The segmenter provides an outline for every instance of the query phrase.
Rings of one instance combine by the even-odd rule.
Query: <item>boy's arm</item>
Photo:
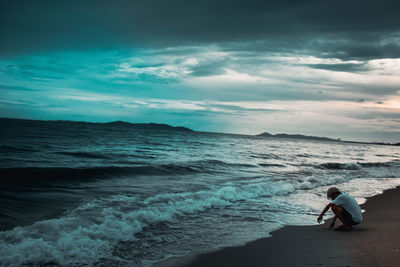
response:
[[[328,203],[330,204],[327,204],[325,208],[323,210],[319,216],[317,220],[319,224],[321,222],[324,214],[331,208],[332,204],[333,203]]]

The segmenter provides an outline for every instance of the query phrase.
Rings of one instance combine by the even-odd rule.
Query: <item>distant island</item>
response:
[[[336,139],[324,137],[310,136],[298,134],[288,134],[284,133],[276,134],[274,135],[267,132],[265,132],[258,135],[256,136],[267,137],[281,138],[292,139],[313,140],[324,141],[332,141],[341,142],[341,139]]]
[[[170,131],[189,132],[193,132],[192,129],[180,126],[172,126],[167,124],[149,123],[131,123],[123,121],[117,121],[105,123],[95,122],[74,121],[66,120],[34,120],[24,119],[4,118],[0,118],[0,123],[16,124],[40,124],[44,126],[61,127],[67,127],[70,125],[80,125],[83,127],[87,126],[94,127],[101,127],[120,128],[131,129],[161,131]]]
[[[366,144],[387,145],[391,145],[400,146],[400,143],[393,144],[389,143],[377,142],[370,142],[350,141],[342,141],[340,138],[336,139],[326,137],[310,136],[298,134],[288,134],[284,133],[276,134],[271,134],[267,132],[266,132],[256,135],[257,136],[271,138],[275,138],[296,139],[306,140],[327,141],[340,142],[349,143]]]
[[[123,121],[113,121],[115,122],[104,123],[104,125],[118,127],[123,127],[140,129],[151,130],[159,130],[180,131],[193,132],[193,130],[192,129],[181,126],[172,126],[167,124],[149,123],[131,123]]]

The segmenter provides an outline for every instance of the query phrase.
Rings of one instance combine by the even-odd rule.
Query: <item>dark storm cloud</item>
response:
[[[400,43],[399,43],[400,34],[394,33],[394,36],[398,38],[397,40],[391,40],[390,34],[378,34],[364,33],[363,36],[337,36],[337,38],[327,39],[317,43],[313,49],[325,53],[320,55],[322,57],[332,57],[346,60],[353,59],[362,59],[366,60],[380,58],[400,58]]]
[[[379,44],[375,45],[374,44],[368,45],[362,45],[349,47],[346,52],[347,52],[347,57],[350,58],[371,58],[369,59],[376,58],[396,58],[400,57],[400,44],[390,43],[392,44],[378,45]]]
[[[305,66],[317,69],[321,69],[334,71],[347,72],[353,72],[351,73],[357,72],[364,71],[368,70],[364,63],[343,63],[339,64],[308,64],[303,66]]]
[[[53,49],[107,48],[113,46],[172,46],[192,44],[268,40],[269,48],[277,50],[294,47],[311,50],[321,49],[312,42],[318,40],[320,45],[326,45],[326,41],[345,40],[342,44],[336,43],[338,49],[334,50],[332,43],[329,53],[339,52],[338,56],[357,57],[395,57],[400,50],[396,41],[382,45],[381,41],[398,33],[400,26],[398,16],[400,9],[400,1],[363,1],[359,0],[343,1],[320,1],[316,0],[302,1],[293,0],[267,1],[210,1],[176,1],[130,1],[126,0],[108,1],[104,0],[68,1],[42,0],[35,1],[25,0],[0,0],[0,50],[2,55]],[[373,46],[350,46],[354,42],[363,41]]]
[[[356,84],[348,84],[347,86],[347,90],[355,93],[359,92],[361,93],[362,92],[368,95],[369,96],[368,100],[373,101],[374,101],[373,97],[382,96],[394,95],[398,95],[399,88],[398,85],[387,85],[389,86],[381,85],[372,85],[366,84],[362,85]],[[346,86],[343,86],[342,90],[346,90]]]
[[[203,64],[199,64],[195,66],[194,66],[190,69],[191,73],[191,75],[196,76],[208,76],[225,74],[227,70],[223,69],[227,66],[227,61],[223,60],[223,61],[214,62]]]
[[[400,115],[398,112],[388,111],[383,109],[381,110],[377,109],[379,110],[372,110],[370,111],[366,110],[362,110],[350,112],[347,115],[348,117],[353,118],[366,120],[371,119],[382,119],[382,118],[393,121],[398,121],[396,120],[400,119]]]

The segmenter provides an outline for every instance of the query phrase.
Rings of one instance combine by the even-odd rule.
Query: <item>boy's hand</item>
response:
[[[322,223],[321,222],[323,218],[323,217],[324,216],[320,215],[317,220],[318,223]]]

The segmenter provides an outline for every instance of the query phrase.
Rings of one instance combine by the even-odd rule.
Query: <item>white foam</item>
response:
[[[291,198],[300,205],[304,205],[319,210],[315,203],[322,203],[320,198],[330,184],[335,184],[354,195],[358,199],[381,193],[385,189],[393,187],[400,184],[400,179],[356,179],[346,182],[343,177],[336,177],[330,176],[329,180],[323,179],[316,181],[313,177],[300,181],[272,181],[265,178],[250,180],[230,182],[217,186],[212,186],[207,190],[192,192],[170,193],[163,193],[141,200],[134,196],[119,195],[108,198],[93,200],[71,211],[63,217],[56,219],[41,221],[29,226],[19,227],[0,233],[0,264],[8,266],[18,266],[26,264],[39,265],[49,263],[64,265],[84,264],[93,265],[100,261],[100,257],[122,262],[113,252],[113,248],[121,241],[131,241],[136,239],[135,235],[148,226],[163,222],[175,222],[187,215],[205,211],[209,209],[218,209],[230,206],[242,200],[259,202],[267,204],[273,209],[276,204],[280,211],[287,208],[287,200]],[[295,195],[302,196],[296,199]]]
[[[115,258],[111,252],[114,245],[119,241],[126,241],[135,239],[135,234],[142,231],[147,226],[161,222],[173,222],[181,216],[204,211],[211,208],[219,208],[229,206],[236,201],[278,194],[284,194],[290,191],[290,186],[272,187],[265,183],[256,182],[250,184],[234,185],[230,183],[217,187],[196,192],[186,192],[174,194],[160,194],[149,198],[144,201],[145,206],[135,210],[126,211],[126,207],[135,206],[136,197],[118,196],[108,199],[96,200],[85,204],[70,212],[67,216],[56,219],[42,221],[26,227],[17,227],[11,230],[0,233],[0,262],[5,265],[16,266],[26,264],[43,264],[51,262],[63,265],[68,265],[77,263],[84,264],[95,264],[100,257]],[[116,201],[120,203],[116,206],[112,203]]]

